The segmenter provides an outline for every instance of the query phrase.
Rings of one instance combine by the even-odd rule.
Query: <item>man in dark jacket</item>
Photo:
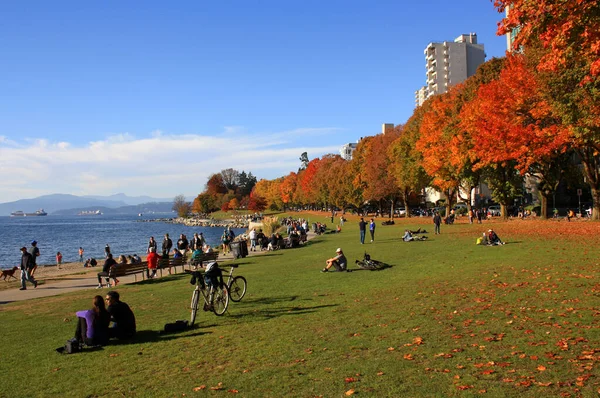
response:
[[[366,231],[366,224],[364,220],[361,216],[359,224],[360,238],[360,243],[363,244],[364,244],[365,237]]]
[[[108,284],[110,268],[115,265],[117,264],[113,257],[111,253],[108,253],[102,271],[97,274],[98,280],[98,287],[96,288],[102,288],[102,277],[105,277]]]
[[[20,267],[21,273],[21,288],[18,290],[26,290],[26,285],[25,281],[27,280],[33,284],[36,289],[37,287],[37,282],[30,273],[31,265],[33,261],[32,259],[32,255],[28,252],[26,246],[21,248],[22,255]]]
[[[125,303],[121,301],[119,293],[115,291],[109,291],[106,295],[107,310],[111,317],[113,324],[109,329],[109,337],[113,338],[117,338],[121,340],[130,339],[134,337],[136,333],[136,324],[135,317],[130,307]]]
[[[40,251],[38,247],[37,246],[37,240],[36,242],[35,240],[31,242],[31,247],[29,250],[29,252],[31,256],[31,261],[28,267],[29,268],[28,272],[32,278],[37,268],[37,259],[40,255]]]
[[[165,234],[162,244],[162,252],[163,256],[168,256],[172,247],[172,241],[169,237],[169,233]]]

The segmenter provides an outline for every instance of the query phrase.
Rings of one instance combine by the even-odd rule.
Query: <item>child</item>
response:
[[[62,263],[62,256],[61,252],[57,252],[56,256],[57,268],[60,269],[61,269],[60,267]]]

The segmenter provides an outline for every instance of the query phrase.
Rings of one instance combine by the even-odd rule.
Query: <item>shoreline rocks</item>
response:
[[[162,218],[158,219],[138,220],[138,222],[163,222],[173,224],[182,224],[188,226],[215,227],[226,228],[224,227],[239,228],[248,228],[249,222],[245,220],[217,220],[194,218],[185,218],[177,217],[175,218]]]

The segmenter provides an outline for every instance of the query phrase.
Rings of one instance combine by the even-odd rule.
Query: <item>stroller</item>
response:
[[[370,255],[369,254],[365,252],[363,260],[356,260],[355,262],[358,266],[360,268],[366,270],[379,270],[388,267],[388,265],[382,262],[375,260],[371,259]]]

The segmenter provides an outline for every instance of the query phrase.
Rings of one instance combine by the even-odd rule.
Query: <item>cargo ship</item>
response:
[[[22,211],[18,211],[11,213],[11,216],[16,216],[14,217],[23,216],[47,216],[47,213],[42,209],[40,209],[33,213],[26,213]]]
[[[102,212],[99,210],[91,210],[87,211],[82,211],[78,213],[79,216],[96,215],[102,215]]]

